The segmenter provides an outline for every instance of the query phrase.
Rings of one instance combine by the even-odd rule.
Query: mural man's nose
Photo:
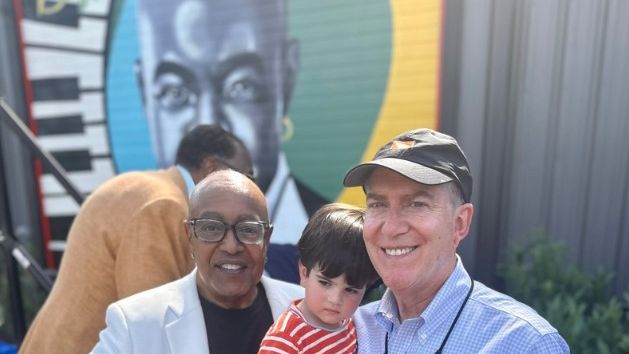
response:
[[[218,118],[218,108],[213,95],[209,90],[204,90],[200,98],[199,107],[199,111],[198,124],[219,124],[223,125]]]

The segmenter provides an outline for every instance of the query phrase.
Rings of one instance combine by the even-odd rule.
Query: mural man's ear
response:
[[[285,64],[283,88],[284,95],[283,99],[284,115],[288,114],[288,110],[297,78],[299,67],[300,56],[299,51],[299,42],[295,39],[287,39],[285,46],[284,58]]]
[[[142,101],[143,106],[145,106],[146,102],[146,100],[145,95],[146,97],[145,89],[142,72],[141,59],[137,59],[134,63],[134,68],[133,66],[136,81],[140,94]]]

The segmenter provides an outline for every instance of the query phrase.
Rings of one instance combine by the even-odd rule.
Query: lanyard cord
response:
[[[462,312],[472,293],[474,286],[474,282],[472,279],[470,288],[465,298],[448,331],[438,350],[434,354],[440,354],[445,346],[448,340],[450,335],[454,328]],[[384,354],[388,354],[388,344],[389,332],[387,331],[385,339],[385,349]]]

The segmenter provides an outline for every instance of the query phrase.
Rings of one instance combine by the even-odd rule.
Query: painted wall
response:
[[[288,179],[295,182],[300,192],[304,189],[327,201],[339,200],[361,205],[363,197],[360,188],[344,190],[341,181],[347,169],[374,154],[377,147],[398,133],[412,128],[437,127],[441,17],[441,2],[436,0],[415,0],[323,1],[290,0],[284,16],[287,26],[287,37],[298,44],[298,64],[291,97],[278,104],[289,108],[285,114],[276,114],[270,121],[279,142],[278,158],[287,162],[284,172]],[[196,35],[211,37],[229,26],[229,16],[186,37],[183,27],[204,12],[191,11],[185,16],[172,12],[172,18],[182,17],[183,23],[173,27],[153,20],[156,36],[143,35],[137,17],[144,11],[136,0],[84,0],[49,2],[41,0],[25,0],[15,2],[21,26],[29,117],[43,147],[58,158],[82,193],[88,194],[115,174],[131,170],[157,168],[159,160],[151,146],[151,111],[143,103],[137,76],[138,60],[143,60],[142,44],[171,37],[176,38],[184,49],[194,47]],[[52,250],[62,250],[68,227],[79,206],[67,195],[51,175],[44,174],[39,178],[46,221],[51,225]],[[290,221],[293,210],[307,210],[309,205],[299,205],[301,193],[282,201],[275,218],[277,241],[295,242],[306,219]],[[258,153],[255,141],[258,128],[247,130],[247,125],[225,112],[227,119],[214,121],[231,129]],[[184,102],[202,102],[202,95],[190,96],[190,85],[180,85],[166,97]],[[281,199],[282,189],[275,193],[272,181],[267,193],[271,204]],[[260,12],[272,15],[275,6],[269,2]],[[287,62],[279,59],[269,66],[281,69]],[[261,158],[258,162],[258,172],[271,159]],[[199,7],[220,2],[194,1]],[[239,12],[254,11],[243,2]],[[168,4],[152,1],[151,6],[159,7]],[[276,92],[265,97],[275,97],[282,96]]]

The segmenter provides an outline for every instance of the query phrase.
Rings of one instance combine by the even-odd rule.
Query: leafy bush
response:
[[[11,321],[11,316],[9,306],[10,306],[7,276],[7,270],[5,266],[5,252],[4,254],[0,248],[0,341],[9,341],[14,339],[13,329]]]
[[[576,269],[575,265],[568,265],[564,258],[565,246],[557,242],[553,242],[542,236],[538,236],[526,245],[517,247],[509,254],[506,261],[499,265],[498,272],[505,284],[505,292],[515,298],[528,304],[555,326],[570,346],[572,353],[629,353],[629,289],[625,290],[621,300],[611,294],[610,285],[613,275],[609,273],[586,274]]]
[[[379,282],[379,283],[375,285],[370,289],[368,289],[364,296],[363,300],[361,301],[361,305],[364,305],[374,301],[380,300],[384,294],[385,290],[386,292],[386,287],[383,283]]]

